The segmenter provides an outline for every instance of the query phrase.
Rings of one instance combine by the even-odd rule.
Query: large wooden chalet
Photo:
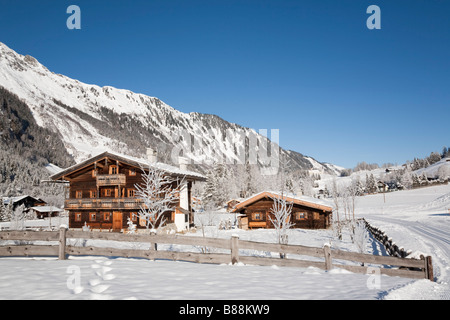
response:
[[[186,165],[181,165],[180,168],[146,159],[135,158],[110,152],[103,152],[84,161],[52,175],[50,179],[69,182],[69,186],[64,207],[69,213],[69,228],[81,228],[86,225],[96,229],[105,229],[113,231],[121,231],[128,227],[128,219],[129,217],[138,228],[145,228],[144,222],[140,221],[137,214],[143,204],[143,200],[135,196],[135,184],[142,184],[142,168],[148,167],[149,161],[172,177],[184,178],[185,186],[174,186],[180,188],[180,196],[179,203],[175,204],[173,210],[165,213],[166,223],[175,223],[178,230],[183,230],[193,223],[191,200],[191,192],[192,184],[196,181],[204,181],[205,177],[198,173],[187,170]]]
[[[281,195],[280,193],[265,191],[252,196],[235,205],[232,212],[240,214],[241,225],[245,228],[274,228],[270,218],[271,214],[273,218],[272,210],[274,203],[274,198],[284,198],[289,202],[293,203],[290,221],[294,228],[317,229],[325,229],[329,227],[331,223],[332,207],[318,199],[303,196],[299,197],[295,196]]]

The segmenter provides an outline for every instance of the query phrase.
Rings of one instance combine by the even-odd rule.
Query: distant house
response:
[[[293,207],[291,215],[291,222],[294,228],[317,229],[325,229],[329,227],[331,223],[332,206],[323,200],[318,199],[305,196],[289,196],[285,196],[286,200],[293,203]],[[274,202],[272,198],[281,198],[281,194],[276,192],[264,191],[243,200],[235,206],[232,212],[239,214],[240,224],[249,228],[273,228],[270,218],[272,214],[271,210]]]
[[[232,199],[228,201],[227,200],[226,207],[227,211],[230,212],[236,207],[236,205],[240,203],[242,201],[239,199]]]
[[[379,181],[378,180],[377,185],[378,192],[384,192],[388,191],[389,187],[387,183],[382,182],[384,181]]]
[[[41,219],[49,217],[53,217],[58,216],[65,211],[61,209],[53,206],[38,206],[34,207],[31,207],[30,210],[34,213],[36,218]]]
[[[396,182],[386,182],[388,191],[394,191],[399,190],[399,184]]]
[[[9,197],[3,198],[3,205],[7,205],[12,202],[13,210],[14,210],[21,206],[22,204],[24,207],[24,211],[26,212],[32,207],[41,206],[45,206],[46,204],[47,203],[43,200],[39,198],[34,197],[27,195],[21,195],[23,196]]]

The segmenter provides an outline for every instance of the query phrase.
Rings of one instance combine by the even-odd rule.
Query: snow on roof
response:
[[[79,167],[88,164],[92,159],[101,157],[104,155],[105,157],[109,156],[122,159],[125,161],[129,161],[134,162],[138,165],[144,167],[149,166],[149,161],[146,159],[131,156],[122,154],[116,152],[108,151],[104,151],[87,159],[84,161],[67,168],[51,176],[52,179],[57,179],[61,178],[63,174],[75,170]],[[151,165],[170,174],[178,175],[182,176],[193,177],[202,180],[207,178],[203,175],[193,171],[187,170],[183,170],[177,167],[167,164],[160,162],[155,163]]]
[[[155,163],[151,165],[157,167],[157,168],[167,172],[176,174],[181,175],[196,176],[200,178],[206,178],[206,177],[196,172],[188,170],[183,170],[178,167],[173,166],[165,163],[159,162]],[[109,154],[114,155],[118,157],[127,158],[135,162],[139,163],[143,166],[147,166],[149,165],[149,161],[147,159],[130,156],[114,152],[108,151]]]
[[[37,201],[41,201],[44,202],[43,200],[38,198],[27,195],[20,195],[22,196],[10,197],[3,197],[3,202],[5,205],[9,203],[10,202],[15,203],[20,201],[28,197],[29,197]]]
[[[63,210],[59,208],[52,206],[35,206],[37,207],[33,207],[30,209],[40,212],[62,212]]]
[[[50,164],[45,165],[45,167],[49,173],[53,175],[58,173],[64,170],[64,169],[61,168],[53,164],[49,163]]]
[[[256,200],[262,198],[266,196],[282,197],[286,197],[287,201],[290,201],[302,203],[306,205],[317,206],[324,209],[325,206],[327,210],[332,210],[332,204],[328,201],[323,199],[319,199],[307,196],[302,195],[302,196],[295,195],[291,193],[283,193],[276,191],[263,191],[253,195],[247,198],[242,200],[236,207],[237,209],[248,204],[252,202],[252,200]]]

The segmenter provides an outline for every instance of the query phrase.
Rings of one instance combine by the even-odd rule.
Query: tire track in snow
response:
[[[424,243],[429,247],[430,255],[432,251],[433,265],[438,267],[438,270],[435,270],[435,277],[440,281],[450,281],[448,273],[449,269],[447,261],[450,261],[450,234],[446,234],[445,232],[434,227],[427,226],[423,224],[412,226],[412,228],[417,236],[421,237],[423,243]]]
[[[421,280],[389,293],[394,297],[399,293],[402,298],[408,297],[408,299],[429,299],[450,300],[450,267],[447,262],[450,261],[450,226],[445,224],[431,225],[425,221],[411,221],[380,216],[375,217],[371,215],[371,219],[375,224],[378,220],[382,225],[388,223],[395,227],[395,232],[386,231],[393,240],[396,238],[395,233],[407,233],[413,236],[414,242],[408,241],[407,248],[414,251],[424,252],[432,256],[434,276],[437,282],[432,282]],[[417,245],[410,245],[415,242]]]

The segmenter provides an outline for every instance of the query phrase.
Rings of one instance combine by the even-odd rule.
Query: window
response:
[[[306,212],[295,212],[295,220],[302,220],[306,219]]]
[[[264,220],[264,214],[260,212],[254,212],[256,213],[252,213],[252,220],[260,220],[258,221]]]
[[[129,169],[129,176],[136,176],[136,169]]]
[[[97,198],[97,190],[90,190],[90,198]]]
[[[95,212],[91,212],[90,214],[89,212],[89,221],[96,221],[96,214]]]
[[[105,221],[110,221],[110,217],[111,213],[110,212],[106,212],[103,214],[104,220]]]
[[[109,168],[109,174],[117,174],[118,172],[118,167],[115,165],[111,165]]]
[[[80,222],[81,220],[81,213],[80,212],[76,212],[75,215],[75,221]]]
[[[128,194],[128,197],[135,197],[135,189],[129,189],[127,190]]]
[[[104,189],[103,192],[104,197],[112,197],[112,191],[114,190],[110,189]]]
[[[81,191],[76,191],[76,198],[79,199],[83,198],[83,192]]]
[[[314,212],[313,215],[313,219],[315,220],[319,220],[320,218],[320,214],[318,212]]]
[[[135,212],[131,212],[130,215],[130,220],[133,222],[137,222],[138,220],[138,214]]]

